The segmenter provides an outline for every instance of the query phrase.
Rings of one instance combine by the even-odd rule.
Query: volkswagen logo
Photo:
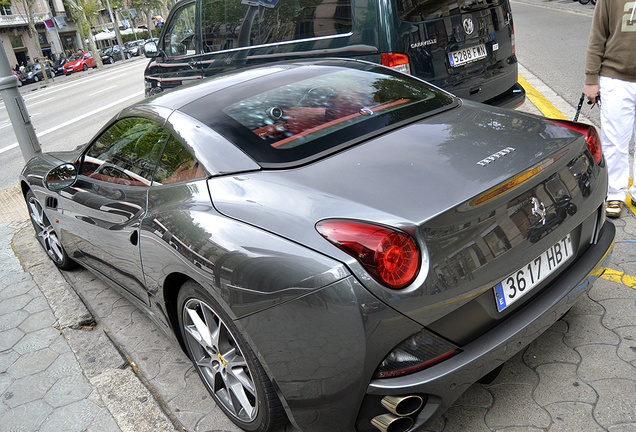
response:
[[[472,19],[471,18],[467,18],[463,20],[463,27],[467,35],[471,35],[474,31],[474,24]]]
[[[545,205],[541,202],[535,197],[531,197],[532,208],[532,212],[535,217],[543,224],[545,224],[546,216],[547,211],[546,210]]]

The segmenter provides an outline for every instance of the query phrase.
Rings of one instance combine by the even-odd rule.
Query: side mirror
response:
[[[62,190],[74,184],[77,178],[77,169],[73,164],[67,163],[58,166],[50,170],[45,177],[45,184],[48,189],[55,192]]]
[[[159,57],[160,53],[155,41],[147,41],[143,46],[144,53],[147,58],[154,58]]]

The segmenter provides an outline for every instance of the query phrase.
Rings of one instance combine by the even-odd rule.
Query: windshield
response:
[[[378,66],[358,63],[353,67],[314,66],[287,70],[242,83],[239,91],[232,88],[204,97],[185,106],[181,110],[218,131],[262,165],[293,164],[331,152],[360,141],[369,135],[416,120],[433,111],[450,105],[455,101],[450,95],[423,82]]]
[[[82,53],[77,53],[73,55],[69,58],[69,61],[74,61],[82,59],[84,54]]]

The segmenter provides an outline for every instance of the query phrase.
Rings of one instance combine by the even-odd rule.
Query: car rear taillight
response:
[[[409,285],[417,275],[420,267],[420,251],[415,241],[408,233],[392,228],[364,222],[338,219],[323,220],[316,224],[317,231],[329,241],[353,257],[379,282],[388,288],[399,289]]]
[[[515,38],[514,25],[511,21],[510,24],[510,28],[511,46],[511,50],[512,54],[515,54]]]
[[[560,125],[569,129],[574,130],[584,135],[588,150],[597,164],[600,163],[602,156],[602,147],[600,138],[595,127],[590,125],[564,120],[549,120],[552,122]]]
[[[447,341],[435,335],[424,330],[421,330],[395,347],[392,352],[384,358],[374,375],[375,378],[386,378],[399,376],[414,372],[433,365],[447,359],[460,352],[459,348]]]
[[[398,53],[385,53],[381,55],[381,64],[399,71],[400,72],[408,74],[411,74],[409,59],[406,54]]]

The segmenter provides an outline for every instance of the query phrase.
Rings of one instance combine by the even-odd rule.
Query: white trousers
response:
[[[636,83],[600,76],[599,82],[601,97],[601,107],[600,111],[601,123],[601,135],[602,149],[607,163],[609,180],[607,201],[617,200],[625,201],[628,192],[636,199],[636,183],[628,190],[628,184],[630,176],[629,151],[630,142],[636,131]],[[636,161],[635,161],[632,174],[636,172]]]

